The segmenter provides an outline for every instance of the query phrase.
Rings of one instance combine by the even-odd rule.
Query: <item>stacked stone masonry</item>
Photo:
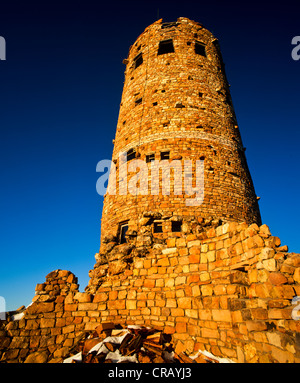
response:
[[[149,171],[152,161],[164,158],[182,168],[185,160],[192,160],[194,165],[186,171],[190,179],[195,177],[195,161],[204,162],[204,183],[202,204],[191,206],[187,202],[192,198],[185,190],[180,192],[173,173],[170,194],[164,194],[160,183],[157,193],[149,193],[149,184],[161,182],[148,173],[148,189],[133,193],[120,193],[120,183],[116,184],[116,193],[105,194],[101,229],[101,246],[85,292],[80,292],[76,277],[67,270],[56,270],[47,275],[45,283],[38,284],[32,304],[22,311],[8,315],[7,320],[0,322],[0,362],[61,362],[88,331],[93,331],[100,323],[111,322],[123,325],[135,324],[149,326],[171,334],[176,353],[185,352],[190,355],[198,350],[206,350],[217,356],[227,357],[237,362],[300,362],[300,317],[298,299],[300,295],[300,255],[289,252],[261,221],[257,199],[248,167],[230,95],[229,88],[217,39],[200,24],[185,18],[180,18],[174,23],[163,23],[159,20],[145,29],[130,49],[126,61],[125,80],[112,158],[118,181],[122,181],[124,166],[130,168],[132,158],[145,160]],[[136,176],[131,174],[128,178],[128,184]],[[115,186],[110,177],[109,187]]]
[[[2,362],[60,362],[70,351],[84,332],[94,330],[99,323],[109,322],[150,326],[171,334],[175,342],[174,347],[176,351],[191,354],[197,350],[207,350],[217,356],[227,357],[238,362],[300,362],[299,312],[293,302],[293,298],[300,295],[300,254],[287,253],[287,246],[281,246],[280,238],[272,236],[267,225],[262,225],[230,222],[219,226],[212,226],[198,234],[169,233],[169,237],[160,243],[149,246],[138,252],[134,244],[115,244],[105,255],[113,255],[110,260],[97,262],[91,273],[91,281],[85,292],[79,292],[76,277],[68,271],[57,270],[47,275],[45,283],[38,284],[33,302],[23,313],[22,318],[2,322],[0,345],[0,357]]]
[[[174,23],[163,23],[161,19],[146,28],[131,47],[126,61],[125,79],[117,126],[112,159],[116,167],[116,181],[110,180],[117,192],[105,194],[101,227],[101,244],[108,233],[118,234],[120,223],[132,219],[137,227],[145,211],[163,209],[165,216],[180,215],[186,218],[201,214],[205,219],[211,216],[233,221],[262,224],[256,195],[249,170],[231,98],[219,45],[217,38],[200,24],[185,18],[180,18]],[[186,173],[190,173],[195,183],[196,161],[204,161],[204,173],[203,202],[193,206],[188,205],[194,197],[188,194],[184,188],[185,180],[182,180],[182,189],[178,190],[179,183],[171,177],[169,195],[162,191],[162,178],[158,180],[151,172],[152,161],[147,162],[147,183],[136,192],[126,191],[126,186],[135,182],[137,168],[130,168],[131,162],[127,160],[126,154],[133,150],[135,159],[145,161],[152,155],[152,160],[161,161],[162,153],[168,152],[169,162],[184,169],[185,161],[191,161],[193,165]],[[160,55],[160,44],[169,42],[174,49]],[[203,47],[202,51],[198,52],[195,48],[199,45]],[[158,193],[153,193],[151,187],[158,188]]]

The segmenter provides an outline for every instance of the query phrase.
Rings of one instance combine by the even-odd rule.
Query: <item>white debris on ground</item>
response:
[[[108,361],[112,363],[119,363],[123,362],[134,363],[151,363],[153,358],[148,357],[148,360],[140,360],[140,354],[141,352],[144,356],[154,351],[152,346],[149,350],[149,344],[158,348],[155,350],[158,351],[160,356],[160,360],[154,360],[154,362],[175,363],[234,363],[232,360],[215,356],[206,350],[203,351],[199,350],[196,354],[189,357],[182,353],[178,355],[171,349],[167,346],[164,350],[166,344],[171,344],[162,340],[161,332],[153,330],[154,329],[131,325],[125,328],[116,331],[115,336],[111,335],[104,338],[90,336],[86,339],[85,344],[94,340],[96,343],[91,344],[88,348],[84,348],[78,353],[63,360],[63,363],[98,363],[101,358],[101,362]],[[135,352],[128,353],[121,351],[121,347],[134,332],[134,337],[140,336],[138,335],[146,332],[146,336],[141,344],[132,350]],[[114,345],[113,349],[108,349],[110,345]],[[97,338],[100,341],[97,343]]]
[[[205,350],[200,350],[194,355],[190,355],[189,358],[195,360],[201,353],[205,359],[210,360],[212,359],[218,362],[219,363],[236,363],[228,358],[224,358],[218,357]]]

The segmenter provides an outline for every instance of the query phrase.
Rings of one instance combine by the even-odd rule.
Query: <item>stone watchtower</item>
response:
[[[176,22],[164,23],[160,20],[147,27],[130,48],[128,58],[123,61],[126,65],[125,78],[112,159],[115,166],[110,182],[116,192],[105,195],[101,229],[101,244],[110,242],[112,238],[120,244],[139,235],[140,228],[148,221],[147,231],[154,238],[165,238],[168,232],[192,231],[197,227],[223,221],[233,221],[262,224],[256,196],[246,160],[243,146],[232,102],[217,38],[200,24],[185,18],[179,18]],[[163,164],[171,164],[170,191],[162,185],[164,176],[167,183],[169,168],[164,168]],[[185,188],[189,182],[194,188],[195,196]],[[152,166],[158,173],[150,172]]]
[[[236,362],[300,362],[299,314],[300,278],[300,254],[288,253],[288,246],[281,246],[280,238],[272,236],[268,226],[260,224],[260,215],[256,196],[247,165],[218,45],[216,38],[199,24],[184,18],[179,18],[175,23],[164,23],[160,20],[149,26],[130,49],[126,64],[125,81],[116,136],[108,190],[104,202],[101,245],[94,268],[89,271],[89,283],[84,292],[79,292],[76,276],[67,270],[56,270],[48,274],[45,282],[37,285],[33,303],[26,308],[9,314],[7,321],[0,321],[0,362],[60,362],[70,353],[78,354],[87,331],[97,335],[97,340],[88,338],[87,342],[102,341],[102,334],[116,325],[136,325],[149,327],[165,333],[160,339],[171,339],[166,349],[158,344],[154,347],[144,339],[142,344],[150,353],[147,361],[135,348],[142,339],[128,338],[121,355],[129,356],[134,352],[138,361],[162,363],[171,350],[180,361],[187,361],[186,357],[204,349],[214,356],[227,357]],[[104,360],[102,351],[99,359],[91,353],[82,356],[84,361],[99,362]],[[83,349],[89,350],[91,344],[85,343]]]

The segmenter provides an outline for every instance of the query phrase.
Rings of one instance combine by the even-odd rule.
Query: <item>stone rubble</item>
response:
[[[261,225],[229,222],[215,227],[211,226],[199,233],[171,233],[167,239],[148,247],[144,246],[138,251],[134,244],[115,244],[111,251],[102,255],[108,263],[96,263],[91,281],[85,292],[80,292],[76,277],[70,271],[56,270],[48,274],[45,282],[37,285],[33,303],[24,310],[19,320],[13,320],[13,316],[8,316],[7,321],[0,323],[0,362],[30,362],[36,358],[40,362],[61,361],[87,332],[93,332],[99,325],[110,322],[123,327],[134,325],[148,327],[172,336],[174,350],[179,355],[182,351],[189,357],[199,350],[210,352],[213,356],[228,358],[235,362],[299,362],[299,343],[300,321],[292,318],[297,312],[295,297],[300,296],[300,255],[286,252],[278,237],[272,236],[267,225]],[[124,267],[118,270],[109,266],[114,262],[124,262]],[[113,251],[113,260],[109,260]]]

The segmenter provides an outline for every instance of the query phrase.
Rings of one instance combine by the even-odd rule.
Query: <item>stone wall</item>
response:
[[[160,329],[172,335],[176,352],[185,351],[188,355],[199,349],[209,351],[215,355],[227,357],[238,362],[300,362],[299,322],[296,306],[292,304],[292,299],[300,294],[300,254],[287,253],[287,246],[281,246],[279,238],[272,236],[267,226],[248,225],[231,222],[196,234],[169,233],[168,239],[137,252],[134,245],[116,245],[107,252],[115,255],[108,262],[98,261],[91,273],[91,280],[85,292],[79,292],[76,277],[68,271],[58,270],[47,275],[45,283],[38,284],[33,302],[17,319],[2,323],[0,345],[0,357],[2,362],[61,361],[86,331],[93,331],[99,323],[108,322],[145,325]]]

